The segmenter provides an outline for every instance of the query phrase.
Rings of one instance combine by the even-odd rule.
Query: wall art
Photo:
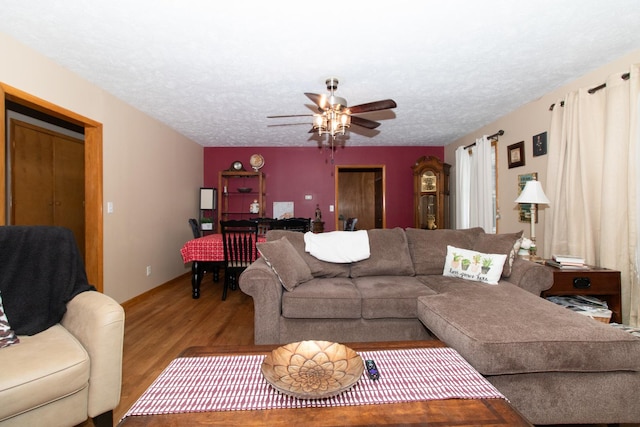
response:
[[[533,136],[533,147],[532,151],[534,157],[548,154],[547,153],[547,132],[544,132]]]
[[[523,166],[525,165],[524,146],[524,141],[523,141],[510,145],[507,148],[508,168],[510,169],[516,167]]]

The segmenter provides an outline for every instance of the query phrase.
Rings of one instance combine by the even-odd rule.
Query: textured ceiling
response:
[[[392,97],[399,106],[394,110],[361,115],[383,123],[375,132],[352,128],[346,145],[444,145],[573,80],[640,47],[640,0],[528,0],[364,1],[323,2],[270,0],[240,1],[184,0],[0,0],[0,30],[205,146],[304,146],[310,143],[308,118],[266,119],[267,115],[310,113],[311,104],[303,92],[326,93],[325,78],[339,77],[338,95],[347,99],[350,106]]]

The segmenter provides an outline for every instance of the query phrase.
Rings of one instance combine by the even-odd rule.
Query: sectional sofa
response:
[[[341,263],[323,261],[305,251],[305,234],[278,230],[269,231],[266,243],[259,244],[261,257],[243,272],[239,280],[240,289],[255,300],[255,344],[277,344],[313,339],[343,342],[439,339],[455,349],[506,396],[512,404],[534,424],[595,423],[640,423],[640,406],[636,392],[640,387],[640,339],[610,326],[570,311],[539,297],[541,292],[552,286],[553,278],[549,268],[516,257],[521,233],[494,235],[477,228],[465,230],[429,230],[396,228],[367,230],[370,257],[355,262]]]

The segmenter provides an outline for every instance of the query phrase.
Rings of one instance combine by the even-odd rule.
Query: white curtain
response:
[[[461,146],[456,149],[455,155],[456,159],[455,167],[456,169],[456,175],[455,179],[456,185],[456,229],[463,229],[470,228],[469,221],[470,188],[471,166],[471,158],[468,150]]]
[[[491,158],[491,140],[484,136],[477,139],[471,153],[460,146],[456,151],[456,228],[482,227],[487,232],[492,232],[494,219],[493,202],[493,184]]]
[[[637,173],[639,136],[638,122],[640,95],[640,63],[631,67],[628,80],[621,78],[623,72],[608,77],[605,89],[589,93],[588,88],[569,93],[555,104],[551,119],[546,191],[551,203],[545,214],[544,253],[550,255],[557,253],[568,253],[583,256],[588,263],[621,271],[622,283],[622,321],[638,327],[640,306],[640,281],[638,275],[638,217],[639,190]]]

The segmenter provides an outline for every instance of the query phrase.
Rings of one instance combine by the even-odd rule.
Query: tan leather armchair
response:
[[[0,349],[0,427],[15,426],[76,426],[91,417],[97,426],[113,426],[113,410],[120,401],[124,328],[124,310],[114,299],[97,291],[89,284],[72,233],[59,227],[32,226],[0,226],[0,290],[3,307],[10,329],[12,343]],[[15,343],[15,334],[20,342]]]
[[[97,425],[113,426],[113,410],[120,400],[124,325],[124,309],[109,296],[93,291],[81,292],[68,303],[66,312],[61,322],[44,331],[32,336],[19,335],[20,343],[0,350],[0,402],[0,426],[74,426],[92,417]]]

